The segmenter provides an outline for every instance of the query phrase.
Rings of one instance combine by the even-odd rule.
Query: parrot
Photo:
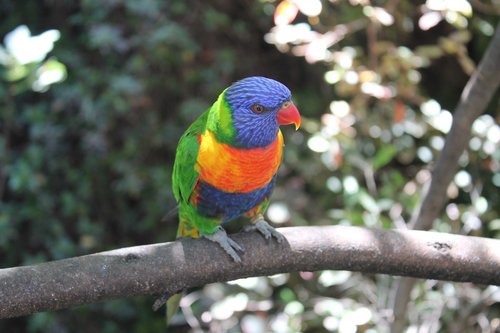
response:
[[[179,221],[177,237],[205,238],[216,243],[236,262],[242,262],[238,252],[244,253],[244,248],[228,236],[222,225],[243,215],[249,219],[249,224],[242,229],[245,231],[257,231],[267,239],[275,238],[278,243],[284,242],[284,236],[267,223],[264,216],[276,179],[277,172],[282,160],[284,141],[279,125],[295,125],[296,131],[301,125],[301,115],[291,99],[291,92],[285,85],[272,79],[259,76],[253,76],[239,80],[223,90],[211,107],[189,126],[180,139],[176,151],[172,174],[172,191],[178,206]],[[180,299],[178,294],[171,297],[167,304],[167,322],[177,309]]]

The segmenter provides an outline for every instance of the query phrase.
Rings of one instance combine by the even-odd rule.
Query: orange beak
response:
[[[280,109],[280,110],[277,115],[278,124],[280,125],[284,125],[295,124],[295,129],[297,130],[300,126],[301,122],[301,118],[298,110],[294,104],[290,102],[288,106],[285,108]]]

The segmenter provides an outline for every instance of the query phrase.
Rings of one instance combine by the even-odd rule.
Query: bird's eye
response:
[[[254,104],[252,107],[252,111],[257,114],[260,114],[264,112],[265,110],[265,109],[262,105],[258,104]]]
[[[291,102],[289,101],[287,101],[282,104],[282,109],[284,109],[288,108],[291,104]]]

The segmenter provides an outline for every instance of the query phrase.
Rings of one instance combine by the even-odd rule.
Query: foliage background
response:
[[[287,144],[283,165],[268,216],[277,225],[347,224],[389,228],[405,227],[410,221],[450,123],[450,115],[471,72],[480,59],[499,20],[499,1],[370,1],[366,0],[308,1],[126,1],[0,1],[0,37],[25,23],[34,36],[55,28],[61,35],[46,58],[22,65],[4,47],[0,56],[0,268],[48,261],[127,246],[173,240],[176,220],[159,221],[175,205],[170,189],[170,174],[177,140],[190,123],[213,102],[220,91],[236,79],[251,75],[269,76],[287,83],[304,118],[302,130],[284,129]],[[326,271],[293,273],[206,286],[191,293],[182,304],[190,329],[183,316],[176,317],[174,331],[285,332],[387,332],[391,318],[394,277]],[[500,163],[498,94],[486,113],[474,123],[470,148],[461,158],[459,172],[447,191],[451,201],[434,225],[435,230],[490,237],[500,236]],[[500,328],[500,288],[433,281],[422,281],[413,289],[407,315],[408,332],[491,332]],[[164,330],[163,314],[151,312],[152,297],[138,297],[0,321],[0,331],[31,332],[151,332]],[[63,81],[38,89],[35,83],[50,65],[61,71]]]

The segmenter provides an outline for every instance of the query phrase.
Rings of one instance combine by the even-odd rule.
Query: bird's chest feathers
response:
[[[249,149],[240,149],[234,148],[226,144],[220,143],[216,140],[214,134],[208,130],[205,133],[199,136],[200,147],[197,160],[196,169],[200,175],[200,179],[225,192],[238,193],[244,193],[256,190],[264,186],[269,183],[279,167],[282,159],[283,139],[280,131],[275,141],[269,145],[265,147]]]

